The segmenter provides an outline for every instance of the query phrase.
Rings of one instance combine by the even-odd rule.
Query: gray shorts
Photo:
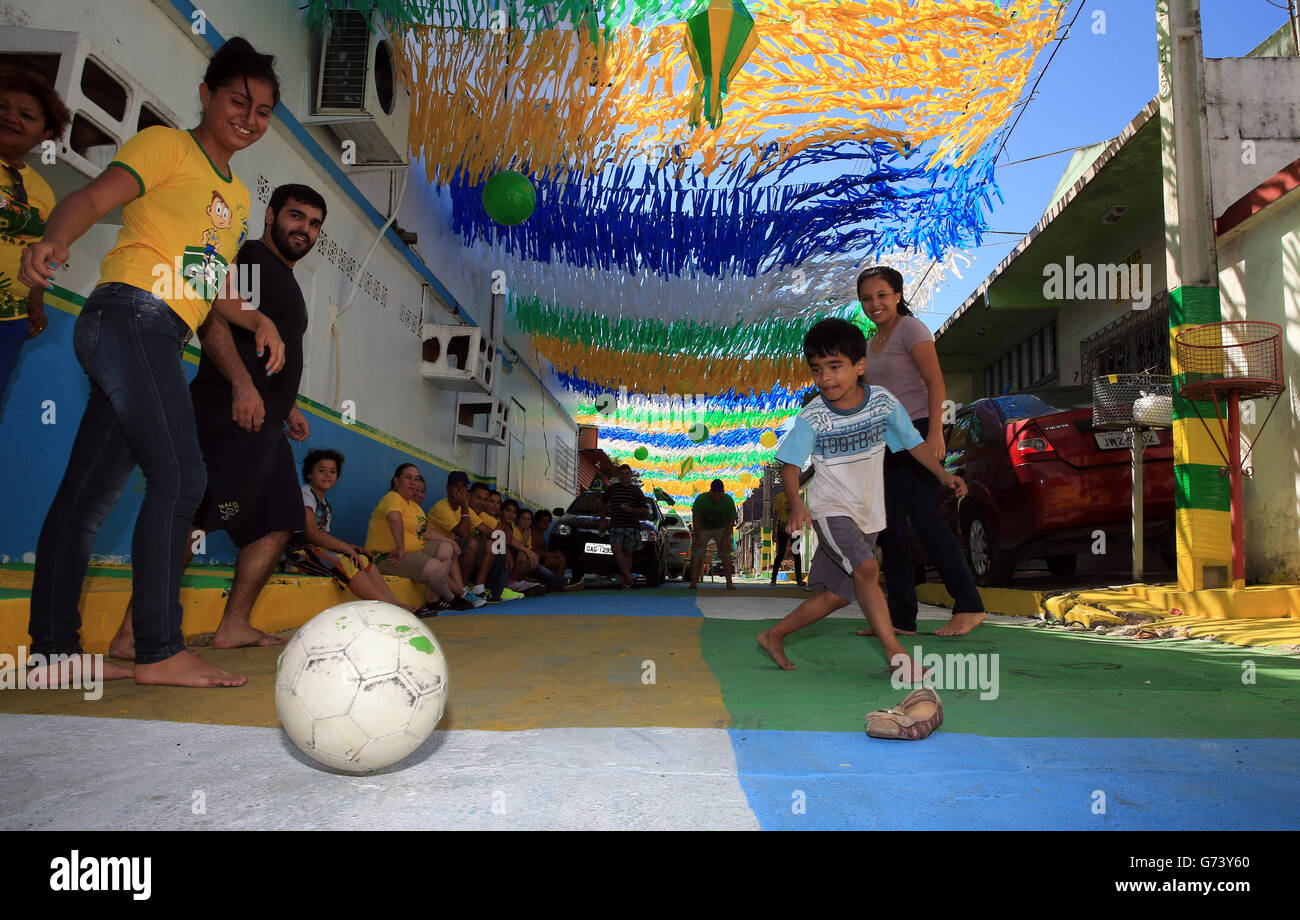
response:
[[[837,516],[819,520],[814,519],[813,526],[819,541],[817,551],[808,574],[809,585],[815,590],[828,590],[843,600],[851,602],[857,597],[852,572],[865,561],[872,559],[878,533],[863,533],[853,519],[846,516]]]

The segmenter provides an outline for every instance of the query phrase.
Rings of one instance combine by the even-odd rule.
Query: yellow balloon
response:
[[[761,445],[766,448],[772,448],[776,446],[778,442],[778,438],[776,434],[770,430],[764,432],[759,439]]]

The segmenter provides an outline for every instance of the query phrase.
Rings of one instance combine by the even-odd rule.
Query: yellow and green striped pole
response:
[[[1222,321],[1210,180],[1199,0],[1157,0],[1157,24],[1163,188],[1173,404],[1173,435],[1178,582],[1185,591],[1226,584],[1231,557],[1228,479],[1220,473],[1226,456],[1216,444],[1220,427],[1213,402],[1194,404],[1178,395],[1186,373],[1178,362],[1176,336],[1192,326]]]

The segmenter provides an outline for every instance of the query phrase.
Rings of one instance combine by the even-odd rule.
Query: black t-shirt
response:
[[[620,527],[637,527],[642,519],[634,514],[621,510],[619,506],[626,504],[634,506],[640,509],[645,509],[646,501],[642,492],[633,486],[619,483],[609,486],[604,493],[604,501],[609,513],[611,526]]]
[[[279,372],[268,377],[266,373],[266,355],[258,357],[254,333],[232,324],[230,328],[237,351],[264,402],[266,423],[277,423],[284,420],[295,404],[303,368],[303,340],[308,320],[304,297],[291,269],[287,266],[259,240],[250,240],[241,247],[232,271],[240,271],[255,284],[259,310],[271,318],[285,344],[285,365]],[[204,348],[196,376],[190,386],[194,401],[228,412],[233,395],[232,387]]]

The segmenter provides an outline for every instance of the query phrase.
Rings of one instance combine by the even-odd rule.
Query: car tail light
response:
[[[1019,465],[1027,462],[1057,459],[1057,452],[1035,421],[1026,422],[1013,436],[1009,449],[1010,458],[1013,465]]]

